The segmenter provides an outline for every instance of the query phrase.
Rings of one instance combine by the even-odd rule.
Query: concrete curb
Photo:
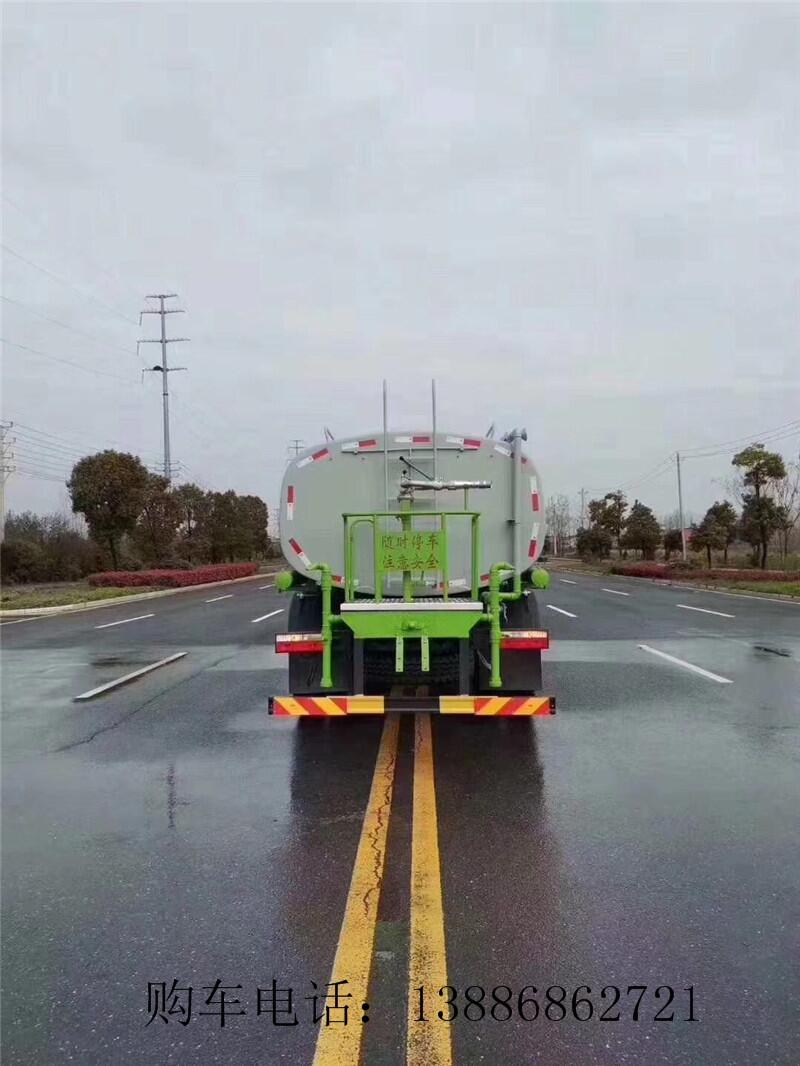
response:
[[[81,602],[70,604],[36,608],[0,610],[0,620],[27,617],[44,617],[67,613],[97,609],[110,606],[148,600],[193,591],[217,588],[227,585],[248,582],[273,576],[280,571],[267,571],[241,578],[193,585],[125,596],[113,597],[97,602]]]

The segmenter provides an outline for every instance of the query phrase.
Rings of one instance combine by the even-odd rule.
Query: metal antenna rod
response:
[[[139,320],[141,326],[142,316],[146,314],[157,314],[161,316],[161,339],[140,339],[137,343],[137,352],[139,344],[156,343],[161,345],[162,355],[161,364],[146,369],[142,372],[160,372],[162,376],[163,434],[164,446],[164,476],[169,484],[172,476],[170,430],[168,374],[175,371],[186,370],[186,367],[168,367],[167,344],[178,342],[185,342],[189,338],[166,338],[166,314],[185,313],[183,309],[165,307],[165,300],[177,298],[177,294],[147,294],[147,299],[158,299],[159,309],[145,309],[141,311]]]
[[[389,511],[389,472],[388,449],[388,407],[387,382],[384,378],[382,392],[382,408],[384,456],[384,483],[386,511]]]

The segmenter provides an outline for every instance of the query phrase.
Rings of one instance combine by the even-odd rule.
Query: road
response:
[[[270,647],[288,602],[260,581],[3,626],[3,1059],[6,1064],[307,1064],[336,1062],[336,1004],[327,1027],[312,1022],[314,983],[350,980],[350,1037],[366,1063],[546,1064],[797,1065],[800,1042],[800,878],[800,605],[558,572],[538,600],[554,644],[546,656],[545,681],[560,705],[557,716],[523,721],[426,717],[308,720],[267,718],[267,695],[285,691],[285,665]],[[93,700],[74,702],[74,696],[180,651],[185,657]],[[486,988],[485,1006],[510,996],[512,1016],[462,1017],[467,986]],[[425,987],[427,1023],[405,1024],[409,955]],[[444,984],[458,988],[459,1017],[451,1024],[436,1019]],[[572,995],[589,985],[594,1018],[580,1022],[572,1016]],[[159,1010],[158,983],[176,981],[171,1014]],[[657,986],[674,988],[674,1021],[652,1021],[669,996]],[[272,1023],[292,1020],[284,996],[271,1001],[272,979],[278,992],[291,988],[297,1026]],[[619,986],[618,1021],[597,1019],[612,1001]],[[353,982],[363,964],[372,969],[368,993]],[[561,995],[550,986],[566,988],[567,1017],[549,1003]],[[220,1026],[220,981],[231,1012]],[[632,1016],[639,985],[645,985],[638,1022]],[[409,952],[410,931],[427,952]],[[180,1014],[193,987],[191,1013]]]

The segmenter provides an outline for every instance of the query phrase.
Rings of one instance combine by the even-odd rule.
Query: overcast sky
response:
[[[256,493],[275,504],[290,439],[318,442],[327,424],[338,437],[378,427],[381,381],[389,378],[392,428],[429,425],[429,378],[439,380],[441,428],[469,434],[524,425],[548,494],[627,485],[661,514],[675,507],[674,473],[645,478],[672,451],[723,442],[800,419],[800,8],[790,5],[170,4],[6,4],[4,9],[3,206],[5,254],[2,334],[6,341],[87,367],[91,373],[19,347],[4,348],[3,417],[20,425],[7,503],[12,510],[67,507],[63,478],[76,455],[115,443],[157,462],[161,449],[160,376],[141,375],[135,340],[155,335],[156,317],[136,323],[146,292],[177,292],[186,314],[170,316],[169,329],[192,343],[170,346],[173,361],[190,369],[174,375],[173,456],[204,487]],[[686,506],[701,515],[731,470],[725,455],[686,463]],[[775,445],[796,458],[800,431]],[[152,365],[159,350],[151,344],[141,354]]]

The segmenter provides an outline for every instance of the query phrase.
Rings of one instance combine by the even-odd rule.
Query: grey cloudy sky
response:
[[[441,428],[473,432],[524,425],[548,493],[609,489],[622,482],[662,513],[676,506],[672,474],[640,480],[671,451],[724,441],[800,419],[800,218],[800,8],[788,5],[170,4],[15,4],[4,6],[4,243],[27,260],[4,256],[3,335],[6,340],[122,378],[95,375],[14,346],[4,349],[3,416],[21,424],[17,463],[40,476],[12,476],[8,506],[44,510],[67,505],[59,478],[71,454],[114,442],[155,460],[160,452],[160,383],[154,373],[141,382],[136,320],[145,292],[177,291],[187,312],[169,324],[192,342],[171,349],[189,373],[174,374],[173,452],[204,486],[258,493],[274,504],[290,438],[318,441],[325,423],[339,436],[378,426],[381,377],[390,379],[393,427],[428,422],[428,379],[439,379]],[[730,461],[723,456],[686,463],[687,507],[697,513],[719,495]],[[800,433],[777,445],[796,457]]]

